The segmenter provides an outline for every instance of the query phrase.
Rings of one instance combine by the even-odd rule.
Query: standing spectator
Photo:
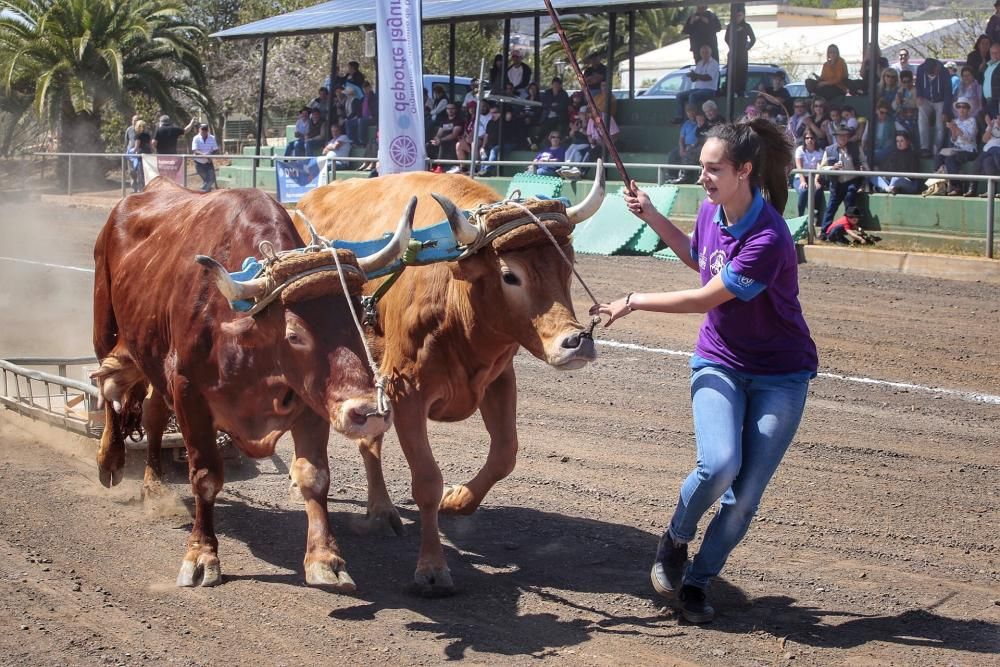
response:
[[[449,102],[445,109],[445,115],[439,118],[432,126],[432,137],[428,143],[427,154],[430,159],[454,160],[457,156],[455,149],[456,144],[462,133],[464,125],[456,102]],[[434,173],[442,173],[445,169],[440,164],[433,168]]]
[[[294,127],[293,140],[287,144],[284,155],[289,156],[293,155],[298,156],[304,156],[306,151],[305,146],[306,135],[309,129],[311,111],[309,107],[302,107],[300,111]]]
[[[548,135],[549,146],[543,149],[536,154],[532,165],[528,170],[539,175],[550,176],[556,176],[556,166],[545,163],[561,162],[565,161],[565,149],[562,145],[562,136],[557,132],[553,132]]]
[[[132,185],[133,192],[141,192],[145,187],[144,172],[141,155],[153,153],[152,138],[151,134],[147,130],[147,126],[144,120],[140,119],[136,121],[135,130],[135,142],[130,151],[137,157],[131,158],[133,168],[135,175]]]
[[[955,95],[956,99],[960,97],[967,97],[972,105],[972,116],[978,119],[977,121],[981,120],[983,111],[983,98],[982,85],[976,80],[973,69],[967,65],[962,67],[958,86]]]
[[[787,121],[786,130],[794,145],[801,145],[807,125],[807,121],[809,117],[808,110],[808,104],[806,100],[794,100],[792,108],[793,108],[792,115]]]
[[[579,111],[577,118],[571,122],[570,133],[567,141],[568,145],[565,158],[566,162],[585,162],[589,161],[591,146],[586,131],[589,120],[589,112],[584,108]],[[563,177],[575,180],[580,178],[582,173],[578,166],[567,166],[556,170],[556,173]]]
[[[433,126],[443,115],[449,103],[445,89],[441,84],[435,84],[432,88],[432,98],[430,102],[430,108],[429,112],[430,122]]]
[[[365,76],[360,70],[360,64],[356,61],[350,61],[347,65],[347,72],[344,83],[350,83],[356,85],[359,92],[363,91],[363,87],[366,80]]]
[[[196,120],[193,116],[188,124],[183,128],[178,127],[172,123],[171,118],[167,115],[162,115],[159,120],[159,127],[157,128],[152,141],[152,147],[157,154],[166,155],[176,155],[178,152],[177,148],[178,138],[192,129],[196,125]]]
[[[909,51],[905,48],[901,48],[898,53],[898,62],[891,66],[901,74],[906,71],[913,72],[915,71],[909,62]]]
[[[127,154],[134,153],[136,133],[135,127],[140,118],[137,113],[131,117],[131,122],[125,132],[125,145],[123,151]],[[128,159],[130,181],[133,192],[138,191],[135,189],[136,177],[136,173],[134,167],[134,159]]]
[[[838,45],[832,44],[827,47],[826,60],[823,65],[819,76],[806,79],[805,84],[810,93],[829,99],[845,95],[848,89],[848,73],[846,63],[840,55]]]
[[[868,164],[856,143],[850,142],[853,131],[845,125],[836,128],[836,143],[827,147],[820,165],[821,169],[833,171],[845,171],[868,170]],[[820,238],[826,240],[827,232],[841,203],[847,208],[854,206],[857,193],[864,183],[864,178],[852,175],[838,176],[830,176],[830,199],[823,219]]]
[[[812,104],[811,113],[805,120],[805,127],[810,131],[814,132],[816,136],[817,148],[825,149],[829,142],[827,136],[827,128],[829,120],[829,116],[826,110],[826,100],[821,97],[814,97]]]
[[[698,125],[696,119],[698,108],[695,104],[688,103],[685,108],[686,119],[681,126],[678,137],[678,146],[667,154],[667,162],[671,164],[682,164],[688,153],[697,142],[697,131]],[[668,183],[675,181],[684,182],[685,171],[680,169],[674,179],[668,179]]]
[[[542,105],[538,85],[533,82],[528,85],[524,100],[538,103],[537,106],[525,106],[522,110],[520,115],[525,127],[526,134],[535,150],[541,142],[539,132],[540,132],[542,117]]]
[[[1000,42],[1000,0],[996,0],[994,3],[994,13],[989,19],[986,26],[985,33],[992,43]]]
[[[892,107],[896,114],[896,121],[909,135],[912,143],[916,144],[916,147],[919,151],[919,129],[917,99],[913,73],[909,71],[904,71],[899,73],[900,83]]]
[[[953,61],[949,61],[945,63],[944,67],[949,77],[951,85],[951,90],[953,98],[956,98],[961,79],[956,63]]]
[[[798,216],[804,215],[808,202],[808,179],[812,177],[814,186],[814,219],[819,219],[825,208],[825,199],[821,177],[817,174],[813,175],[797,174],[795,178],[795,187],[798,194]],[[817,137],[816,133],[806,130],[803,136],[803,144],[796,147],[794,154],[795,166],[799,169],[818,169],[825,152],[817,146]]]
[[[346,134],[350,139],[352,144],[361,145],[365,144],[362,135],[362,100],[358,99],[356,91],[352,86],[345,89],[345,114],[343,118],[342,125]]]
[[[971,115],[971,105],[969,100],[965,98],[960,98],[953,104],[958,116],[945,122],[947,129],[950,133],[951,147],[939,150],[935,160],[935,167],[939,169],[943,166],[947,174],[955,174],[960,173],[962,164],[976,159],[978,127],[975,119]],[[963,194],[961,180],[951,180],[948,195],[959,196]],[[965,195],[971,197],[976,196],[976,187],[975,182],[969,182],[966,188]]]
[[[326,142],[326,138],[328,134],[326,130],[326,123],[323,122],[319,109],[313,108],[310,111],[309,125],[306,130],[304,148],[305,146],[305,154],[309,156],[316,156],[320,154]]]
[[[883,72],[877,90],[877,96],[880,101],[884,101],[891,107],[895,100],[899,85],[899,74],[894,68],[886,68]]]
[[[607,67],[602,63],[599,53],[591,53],[585,60],[586,67],[584,68],[583,73],[585,82],[592,95],[597,95],[601,89],[601,85],[607,81]]]
[[[895,138],[895,148],[875,167],[879,170],[901,173],[919,173],[921,169],[919,153],[911,146],[910,135],[904,131],[897,131]],[[894,195],[898,193],[909,194],[917,194],[921,187],[921,181],[906,177],[894,176],[887,179],[881,176],[872,177],[871,182],[878,191]]]
[[[330,97],[329,89],[324,86],[318,89],[318,95],[309,102],[306,106],[313,110],[318,110],[320,114],[320,118],[325,124],[328,120]],[[335,89],[338,87],[335,83]]]
[[[366,81],[363,87],[365,95],[362,101],[362,129],[361,136],[366,144],[368,141],[368,128],[373,126],[377,127],[378,123],[378,98],[372,87],[370,82]]]
[[[675,125],[683,122],[682,113],[689,102],[699,107],[705,101],[714,97],[718,89],[719,75],[720,70],[718,61],[712,57],[710,44],[702,44],[699,54],[700,57],[695,66],[686,74],[692,83],[690,88],[678,93],[676,99],[676,117],[672,120]]]
[[[884,163],[886,157],[895,150],[897,129],[895,120],[889,105],[880,99],[877,106],[875,122],[871,126],[874,132],[873,155],[868,158],[877,168]],[[867,127],[862,137],[863,145],[867,137]]]
[[[202,123],[199,127],[199,131],[192,141],[191,151],[196,156],[194,160],[196,172],[203,182],[202,191],[207,192],[216,187],[216,175],[213,161],[209,156],[219,153],[219,148],[215,136],[210,133],[208,124]]]
[[[951,81],[938,60],[929,57],[919,66],[915,77],[921,150],[926,158],[931,156],[931,147],[933,147],[933,155],[937,154],[945,140],[945,112],[952,109]],[[932,140],[930,130],[932,113],[934,117],[935,134]]]
[[[869,82],[871,63],[871,59],[874,55],[877,59],[876,75],[875,80],[880,83],[883,72],[889,69],[888,60],[881,55],[881,51],[877,45],[871,44],[866,50],[866,54],[861,64],[860,71],[860,79],[854,80],[850,80],[848,84],[852,95],[867,95],[869,92]],[[899,74],[893,70],[897,75]]]
[[[498,95],[503,91],[504,85],[503,54],[496,54],[492,65],[489,72],[489,92],[494,95]]]
[[[323,155],[333,155],[336,169],[348,169],[349,163],[347,160],[339,159],[349,157],[352,144],[350,137],[342,131],[341,126],[336,123],[331,126],[330,133],[330,139],[321,151]]]
[[[982,137],[984,145],[979,157],[976,162],[974,172],[979,174],[995,176],[1000,174],[1000,118],[993,118],[988,121]]]
[[[745,95],[748,70],[748,51],[753,48],[756,41],[754,32],[749,24],[745,20],[745,8],[743,4],[732,4],[733,12],[732,19],[726,30],[726,43],[732,45],[728,55],[727,68],[727,76],[731,78],[734,94],[741,97]]]
[[[990,60],[984,71],[983,90],[983,96],[986,101],[986,113],[988,118],[994,118],[1000,115],[1000,43],[993,43],[990,48]]]
[[[555,129],[564,135],[569,131],[570,117],[569,111],[570,97],[562,87],[562,80],[558,77],[554,77],[551,82],[550,88],[544,91],[541,96],[542,130],[543,135]]]
[[[966,65],[972,68],[975,77],[980,84],[984,84],[984,74],[986,67],[990,60],[990,52],[991,42],[990,38],[985,35],[980,35],[976,42],[974,49],[967,56]]]
[[[526,97],[528,84],[531,83],[532,73],[531,68],[526,64],[522,62],[522,57],[520,52],[515,50],[510,54],[511,63],[508,67],[506,73],[506,82],[512,85],[515,95],[522,98]]]
[[[721,29],[721,24],[717,16],[709,10],[707,5],[698,5],[694,13],[689,15],[682,29],[683,34],[688,35],[690,50],[692,54],[692,58],[696,63],[701,56],[701,46],[708,45],[711,50],[711,57],[718,63],[719,54],[717,34]]]

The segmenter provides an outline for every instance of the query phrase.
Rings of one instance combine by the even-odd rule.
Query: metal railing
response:
[[[820,169],[795,169],[789,172],[794,175],[806,175],[808,184],[807,204],[809,220],[807,244],[815,243],[815,175],[831,178],[842,176],[855,176],[867,179],[874,176],[893,177],[903,177],[918,180],[937,178],[960,181],[985,182],[987,191],[985,204],[986,226],[985,256],[992,259],[994,255],[995,233],[995,210],[998,176],[967,174],[956,174],[874,171],[855,171]],[[133,154],[115,153],[58,153],[45,152],[34,154],[43,157],[64,157],[68,158],[67,173],[67,194],[73,194],[72,169],[73,158],[120,158],[122,167],[121,196],[126,197],[127,159],[137,157]],[[257,188],[257,175],[261,161],[268,161],[272,169],[275,161],[309,160],[317,156],[305,156],[221,154],[210,156],[214,160],[227,160],[231,163],[249,160],[251,167],[251,187]],[[535,164],[533,160],[463,160],[427,159],[427,169],[437,165],[488,168],[511,167],[525,168]],[[656,185],[665,185],[667,172],[700,171],[700,166],[691,164],[645,163],[630,162],[623,165],[626,169],[656,169]],[[337,168],[335,162],[362,163],[375,162],[377,158],[346,156],[327,160],[327,166],[331,180],[336,178]],[[557,167],[565,166],[594,169],[596,162],[562,162],[546,162],[546,166]],[[164,157],[182,157],[183,186],[187,186],[187,161],[199,157],[191,154],[165,155]]]

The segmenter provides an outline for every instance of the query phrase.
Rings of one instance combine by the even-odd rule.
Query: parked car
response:
[[[645,100],[654,99],[675,99],[678,93],[690,89],[692,82],[687,74],[694,69],[694,65],[689,65],[664,75],[643,93],[641,99]],[[773,74],[779,73],[783,76],[787,87],[788,79],[786,72],[776,65],[751,63],[748,68],[747,93],[756,90],[762,81],[769,88]],[[724,96],[726,92],[727,78],[727,69],[724,64],[720,69],[720,78],[718,90],[718,95]]]
[[[452,101],[461,103],[466,95],[471,89],[471,85],[472,79],[468,77],[455,76],[454,83],[454,93]],[[432,91],[432,86],[441,84],[447,92],[449,87],[449,75],[439,75],[425,74],[423,77],[423,85],[429,98],[433,98]]]
[[[797,82],[788,83],[784,86],[792,99],[811,97],[807,89],[804,81],[799,81]]]

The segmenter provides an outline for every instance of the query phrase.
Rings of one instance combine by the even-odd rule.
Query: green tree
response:
[[[456,25],[455,70],[456,76],[479,77],[481,61],[485,59],[485,68],[487,77],[495,54],[499,53],[502,34],[502,23],[494,21],[460,23]],[[449,25],[430,25],[424,27],[422,33],[423,55],[423,69],[425,73],[438,74],[447,74],[449,70]]]
[[[681,29],[686,15],[682,10],[674,8],[661,8],[635,11],[635,51],[637,55],[665,46],[678,40],[681,36]],[[578,61],[592,54],[606,55],[609,42],[609,22],[607,14],[581,14],[561,21],[564,31]],[[615,62],[619,63],[628,59],[628,19],[626,14],[618,14],[616,21],[616,37],[614,47]],[[565,55],[561,42],[557,39],[545,44],[542,49],[543,68],[555,69],[555,62],[565,60]],[[557,35],[553,26],[544,32],[546,37]]]
[[[49,127],[58,128],[59,148],[63,151],[95,151],[103,148],[100,132],[102,115],[110,108],[127,117],[132,111],[130,94],[148,95],[165,112],[179,119],[188,115],[181,110],[180,101],[202,108],[211,115],[212,109],[200,56],[193,39],[202,33],[200,27],[182,18],[183,4],[178,0],[0,0],[0,41],[0,84],[5,95],[18,91],[30,95],[35,112]]]

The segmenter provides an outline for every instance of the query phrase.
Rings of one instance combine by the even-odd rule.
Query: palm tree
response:
[[[637,55],[670,44],[680,38],[685,12],[675,8],[662,8],[635,11],[635,51]],[[607,14],[581,14],[561,21],[565,34],[578,60],[595,53],[603,56],[607,52],[609,40]],[[628,58],[628,46],[627,14],[618,14],[616,22],[616,38],[614,48],[615,61],[619,63]],[[561,41],[555,40],[545,44],[542,50],[543,62],[549,67],[565,57]],[[545,36],[555,35],[554,25],[545,32]]]
[[[194,39],[202,33],[200,28],[183,18],[184,5],[177,0],[0,0],[0,88],[6,96],[16,91],[29,94],[38,117],[59,131],[60,151],[101,150],[100,128],[102,111],[111,106],[127,117],[131,115],[130,93],[143,94],[154,100],[166,114],[179,116],[178,94],[211,114],[212,105],[207,93],[206,77]]]

